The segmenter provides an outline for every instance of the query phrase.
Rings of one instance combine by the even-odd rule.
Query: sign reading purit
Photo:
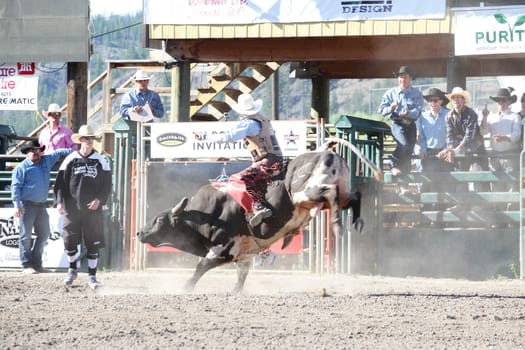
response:
[[[458,9],[456,13],[455,46],[455,55],[483,55],[492,54],[525,53],[525,6],[514,6],[512,7],[490,7],[473,10],[464,11]]]

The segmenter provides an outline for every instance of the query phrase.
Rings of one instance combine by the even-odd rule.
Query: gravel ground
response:
[[[459,280],[375,277],[256,271],[249,274],[244,294],[236,295],[230,293],[237,278],[233,270],[217,269],[205,275],[192,294],[182,294],[182,286],[190,274],[190,270],[160,270],[140,272],[99,272],[100,287],[96,292],[87,288],[86,273],[81,273],[73,287],[67,290],[62,286],[63,272],[24,276],[19,272],[0,272],[0,312],[2,349],[270,349],[525,349],[525,282],[518,280],[494,280],[479,282]]]

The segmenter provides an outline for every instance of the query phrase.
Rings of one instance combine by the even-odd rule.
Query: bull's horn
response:
[[[179,203],[172,208],[171,212],[173,215],[177,215],[178,214],[184,210],[188,202],[188,197],[184,197]]]

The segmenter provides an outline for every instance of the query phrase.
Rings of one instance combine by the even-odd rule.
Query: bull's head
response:
[[[188,202],[188,198],[184,197],[176,206],[169,210],[164,211],[154,217],[151,222],[144,226],[137,234],[142,243],[148,243],[153,246],[156,247],[165,245],[176,246],[176,236],[172,233],[177,230],[177,225],[183,225],[183,223],[179,223],[179,216],[184,210]]]

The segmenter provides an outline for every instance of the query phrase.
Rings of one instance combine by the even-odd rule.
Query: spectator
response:
[[[71,139],[72,131],[67,127],[61,124],[61,119],[62,113],[59,105],[55,103],[49,104],[48,110],[42,112],[47,119],[48,123],[45,129],[42,130],[39,136],[39,144],[45,147],[46,151],[49,152],[59,149],[66,149],[71,148],[76,150],[78,148]],[[62,159],[55,163],[54,167],[50,170],[57,171]]]
[[[494,156],[489,157],[489,166],[492,171],[503,171],[517,176],[519,173],[519,158],[521,130],[521,120],[518,114],[512,112],[510,106],[517,101],[517,95],[511,95],[514,89],[510,87],[499,89],[495,96],[489,96],[491,100],[495,101],[498,106],[498,113],[489,113],[486,105],[482,112],[483,116],[481,127],[481,134],[486,135],[490,133],[490,146]],[[492,190],[497,192],[512,191],[518,191],[517,183],[506,183],[502,181],[492,183]]]
[[[135,87],[123,96],[119,111],[120,115],[125,119],[130,120],[130,115],[138,114],[145,117],[144,118],[143,122],[149,122],[153,121],[153,117],[162,118],[164,113],[164,108],[160,97],[158,93],[147,88],[148,87],[151,77],[147,75],[143,70],[137,70],[133,78]]]
[[[396,143],[396,147],[391,157],[391,170],[393,175],[397,176],[411,171],[411,158],[416,142],[416,138],[417,134],[415,122],[420,116],[424,106],[424,100],[420,91],[411,86],[411,82],[415,79],[415,73],[407,66],[401,66],[398,73],[394,73],[398,79],[398,86],[387,91],[383,97],[378,112],[384,116],[389,116],[392,122],[391,131]]]
[[[447,149],[447,128],[446,117],[450,111],[446,106],[450,101],[441,90],[436,88],[431,88],[424,97],[428,104],[430,109],[422,113],[420,118],[416,122],[418,133],[418,142],[420,149],[420,157],[422,160],[422,170],[427,172],[438,171],[445,171],[449,170],[449,164],[445,162],[439,156],[443,150]]]
[[[48,126],[44,129],[42,131],[39,136],[39,141],[40,145],[45,147],[46,151],[49,152],[59,149],[69,149],[67,148],[78,149],[71,139],[72,131],[67,127],[61,124],[61,119],[62,113],[59,105],[55,103],[49,104],[48,111],[43,111],[43,115],[48,119]]]
[[[94,140],[98,138],[88,125],[82,125],[77,134],[73,134],[72,138],[75,143],[80,143],[80,149],[66,157],[59,170],[55,187],[55,199],[59,213],[65,215],[64,219],[63,236],[65,250],[70,264],[64,283],[66,287],[70,286],[77,277],[77,266],[78,252],[77,247],[83,240],[87,250],[88,270],[88,286],[95,290],[99,285],[96,277],[99,249],[104,247],[104,237],[102,207],[108,199],[111,189],[111,173],[109,164],[106,158],[94,150]]]
[[[521,148],[523,148],[523,128],[522,124],[525,118],[525,93],[523,93],[520,100],[521,104],[521,109],[519,113],[518,111],[518,115],[520,118],[520,127],[522,131],[522,135],[521,135],[519,143]]]
[[[245,184],[247,193],[253,199],[253,209],[254,213],[250,219],[249,222],[252,227],[258,226],[262,220],[271,216],[272,212],[266,203],[265,196],[267,185],[272,179],[280,174],[283,164],[282,153],[270,121],[258,114],[263,105],[263,101],[259,99],[254,101],[253,97],[249,94],[241,94],[238,99],[238,105],[231,107],[240,114],[241,118],[238,124],[228,133],[213,134],[207,137],[209,140],[219,142],[230,142],[245,139],[247,147],[253,162],[251,166],[244,170],[240,174],[240,180]]]
[[[443,152],[447,147],[447,126],[446,117],[450,111],[446,106],[449,102],[444,92],[437,88],[431,88],[424,97],[428,103],[429,109],[423,112],[420,117],[416,122],[418,133],[418,143],[420,150],[419,154],[421,161],[422,171],[428,173],[453,170],[450,163],[445,162],[442,157]],[[425,184],[423,191],[447,192],[448,188],[445,184],[439,185]]]
[[[521,104],[521,109],[519,113],[517,114],[519,115],[521,120],[523,120],[525,117],[525,93],[523,93],[520,100]]]
[[[36,141],[30,141],[20,151],[28,156],[13,170],[11,183],[12,199],[15,209],[14,216],[18,218],[20,223],[19,244],[20,257],[24,274],[30,274],[46,272],[42,264],[42,254],[50,234],[50,224],[46,206],[50,184],[50,173],[51,169],[58,159],[71,153],[74,149],[60,149],[41,155],[45,148]],[[31,238],[34,227],[36,238],[33,246]]]
[[[474,110],[468,106],[470,103],[470,96],[469,92],[464,90],[460,87],[454,87],[451,93],[446,97],[451,101],[453,109],[447,116],[447,150],[441,152],[439,156],[455,166],[455,170],[466,171],[471,171],[488,170],[488,160],[484,144],[484,139],[480,132],[480,128],[478,124],[478,116]],[[476,185],[474,189],[478,191],[482,191],[487,190],[486,184]],[[451,210],[456,210],[461,209],[461,206],[456,206],[449,208]],[[459,190],[465,191],[467,189],[463,188]]]

